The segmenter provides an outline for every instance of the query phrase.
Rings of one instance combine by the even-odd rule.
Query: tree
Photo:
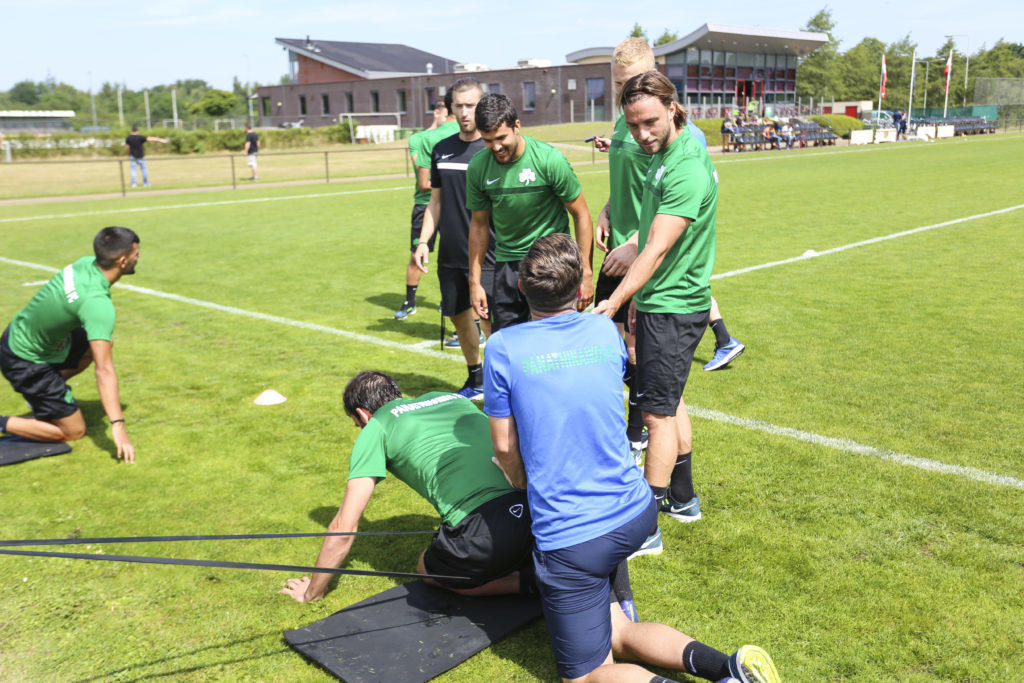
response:
[[[678,40],[678,35],[666,28],[663,33],[655,42],[655,46],[659,46]]]
[[[210,116],[222,116],[226,114],[237,105],[238,101],[237,97],[233,93],[222,90],[212,89],[205,92],[199,101],[189,106],[189,111],[194,114],[204,113]]]
[[[39,101],[41,93],[41,85],[29,80],[25,80],[15,84],[7,94],[12,103],[28,106],[36,105]]]
[[[842,99],[839,86],[837,67],[839,52],[839,42],[834,36],[833,31],[836,25],[832,18],[832,10],[826,6],[809,19],[803,30],[828,34],[828,41],[800,61],[797,71],[797,96],[803,98],[813,97],[818,100],[827,98]]]
[[[637,37],[649,40],[646,32],[637,21],[635,23],[631,31],[627,37]]]
[[[839,87],[843,99],[856,100],[877,100],[881,73],[881,59],[886,47],[884,43],[876,38],[870,37],[863,39],[840,57],[837,64]]]

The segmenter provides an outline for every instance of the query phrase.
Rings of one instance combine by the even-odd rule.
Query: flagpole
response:
[[[910,91],[906,121],[908,130],[910,129],[910,125],[912,114],[913,96],[915,81],[916,55],[916,47],[912,53],[912,68],[910,80]]]
[[[881,102],[885,76],[885,57],[883,53],[882,58],[882,65],[880,75],[880,80],[878,102],[878,106],[876,112],[876,118],[875,137],[878,138],[878,129],[880,124]]]
[[[953,51],[951,48],[947,63],[945,87],[945,94],[943,115],[943,119],[947,118],[949,86],[952,69],[952,55]]]

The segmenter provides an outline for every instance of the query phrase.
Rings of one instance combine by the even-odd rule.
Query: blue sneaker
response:
[[[406,300],[397,312],[396,311],[393,317],[396,320],[403,320],[416,313],[417,309],[415,305],[410,305]]]
[[[645,555],[655,555],[663,553],[663,545],[661,533],[659,525],[652,535],[648,537],[640,547],[626,559],[628,560]]]
[[[645,426],[642,431],[639,441],[634,441],[630,439],[631,454],[635,461],[638,468],[643,469],[644,456],[644,452],[647,448],[649,443],[649,433],[647,427]]]
[[[679,503],[673,500],[669,494],[662,503],[660,511],[670,517],[678,521],[685,523],[693,522],[702,519],[699,497],[695,496],[685,503]]]
[[[635,623],[639,622],[638,614],[634,600],[624,600],[619,602],[620,607],[628,619]]]
[[[483,389],[474,387],[467,382],[455,395],[475,401],[483,399]]]
[[[457,332],[454,332],[449,336],[445,338],[444,343],[445,348],[460,348],[460,344]]]
[[[717,349],[714,354],[712,360],[703,366],[704,371],[711,371],[719,369],[727,365],[745,350],[745,346],[733,337],[730,337],[729,343]]]
[[[745,645],[729,658],[728,665],[731,676],[743,683],[780,683],[780,678],[771,657],[762,649],[753,645]]]

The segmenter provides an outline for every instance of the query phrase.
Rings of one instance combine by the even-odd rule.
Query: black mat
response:
[[[68,453],[73,449],[66,443],[48,443],[34,441],[17,436],[0,437],[0,466],[13,464],[29,460]]]
[[[284,632],[285,639],[296,650],[342,680],[350,683],[368,681],[399,681],[406,683],[427,681],[452,668],[541,615],[540,601],[516,595],[469,598],[428,586],[417,580],[385,591],[333,614],[304,628]]]

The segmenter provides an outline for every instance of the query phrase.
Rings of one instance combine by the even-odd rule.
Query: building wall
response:
[[[353,81],[309,82],[258,88],[261,126],[273,126],[302,119],[305,126],[316,127],[337,122],[339,114],[356,113],[357,120],[368,124],[394,123],[395,116],[365,114],[372,111],[372,92],[377,92],[378,112],[400,112],[399,91],[404,91],[406,106],[401,118],[401,126],[411,128],[425,128],[431,120],[431,100],[441,96],[441,88],[448,88],[457,78],[470,76],[481,82],[488,91],[497,90],[510,97],[519,111],[523,125],[537,125],[588,120],[610,121],[613,114],[610,64],[606,63],[565,65],[540,68],[518,68],[455,74],[438,74]],[[524,99],[529,93],[528,83],[532,83],[533,99],[531,108]],[[300,97],[305,97],[306,114],[300,113]],[[328,112],[323,111],[324,95],[327,99]],[[346,96],[352,99],[350,107]]]
[[[367,80],[362,77],[309,58],[303,55],[295,55],[298,68],[297,80],[299,84],[314,84],[344,81],[354,81]]]

